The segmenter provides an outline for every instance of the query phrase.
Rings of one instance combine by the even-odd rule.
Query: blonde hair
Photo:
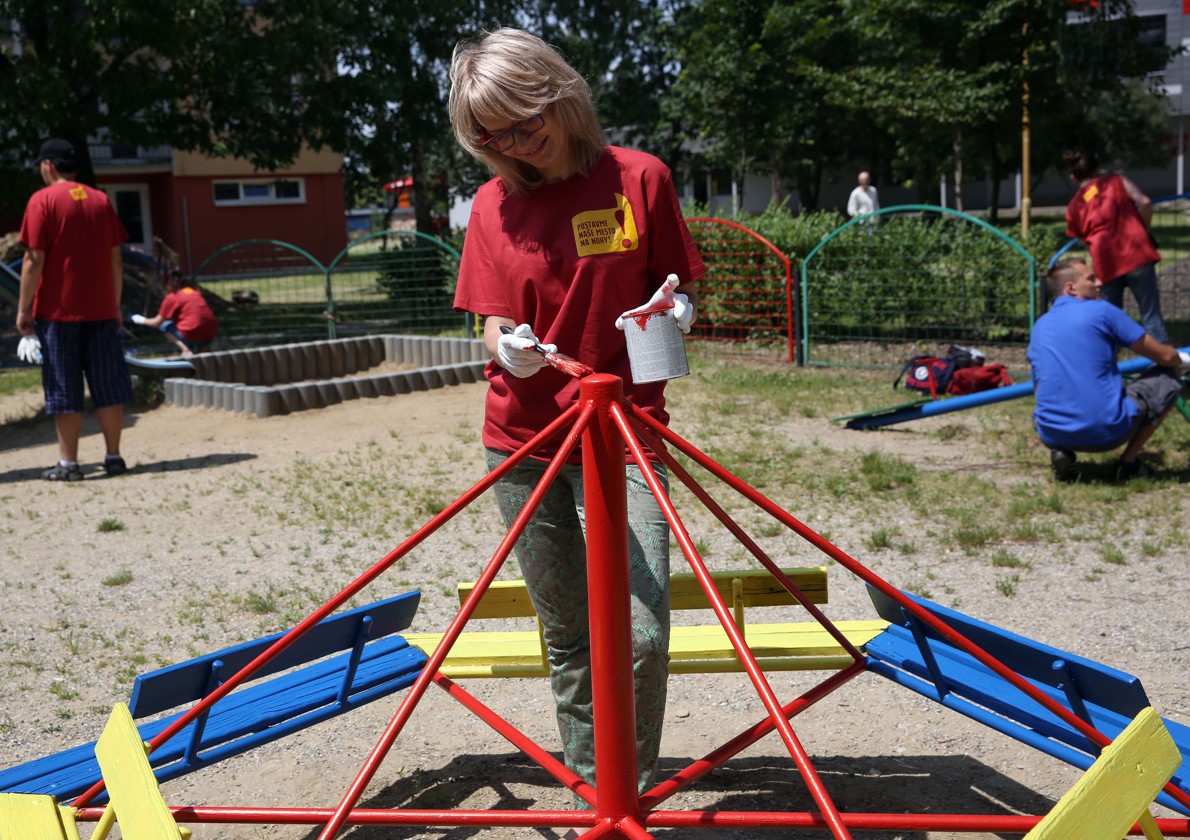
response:
[[[450,73],[449,115],[459,145],[501,179],[512,192],[525,193],[542,183],[542,176],[535,167],[482,146],[480,120],[517,122],[547,111],[566,134],[568,159],[581,174],[589,170],[602,154],[605,142],[588,84],[556,49],[530,33],[518,29],[504,28],[483,35],[478,41],[461,41],[454,50]]]

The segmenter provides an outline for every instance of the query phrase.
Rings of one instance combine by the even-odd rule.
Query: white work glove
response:
[[[636,314],[664,308],[669,309],[683,333],[689,333],[691,326],[696,318],[696,310],[694,305],[690,303],[688,295],[673,292],[681,282],[676,274],[670,274],[662,285],[644,306],[623,313],[616,319],[615,327],[622,330],[626,319]]]
[[[17,349],[17,355],[19,359],[28,363],[41,365],[43,358],[40,339],[35,335],[26,335],[20,339]]]
[[[1184,368],[1190,365],[1190,353],[1180,350],[1178,352],[1181,365]]]
[[[143,325],[147,319],[142,315],[138,313],[134,313],[130,315],[130,320],[135,324],[139,325]]]
[[[498,341],[498,361],[503,368],[518,378],[526,378],[533,375],[546,365],[544,358],[534,347],[538,345],[547,352],[556,352],[556,345],[541,345],[528,324],[519,324],[511,334],[502,334]]]

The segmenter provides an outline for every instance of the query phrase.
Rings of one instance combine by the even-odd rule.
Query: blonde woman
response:
[[[550,345],[597,371],[622,377],[627,400],[665,422],[664,382],[632,384],[625,338],[616,326],[619,316],[652,300],[668,299],[680,327],[687,331],[695,316],[694,284],[706,271],[684,222],[668,168],[651,155],[606,145],[587,83],[554,48],[528,32],[502,28],[456,47],[451,68],[450,116],[458,143],[495,175],[476,194],[463,250],[455,308],[484,316],[484,340],[491,355],[483,437],[489,468],[495,468],[577,400],[579,381],[545,365],[533,343]],[[585,780],[594,783],[592,704],[581,462],[577,454],[554,483],[516,547],[517,560],[545,629],[557,715],[567,765]],[[627,464],[635,687],[640,789],[652,786],[665,706],[669,639],[668,528],[637,464]],[[554,441],[498,484],[495,492],[504,520],[511,523],[536,485],[559,442]],[[665,466],[651,462],[650,466],[667,487]]]

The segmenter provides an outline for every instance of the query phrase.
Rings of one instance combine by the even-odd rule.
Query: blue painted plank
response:
[[[252,661],[285,633],[278,633],[154,671],[137,677],[134,683],[129,708],[135,718],[143,718],[193,703],[209,693],[211,668],[216,661],[222,662],[221,677],[225,680]],[[253,675],[252,679],[258,679],[349,648],[353,645],[362,619],[366,616],[371,618],[370,638],[377,639],[409,628],[418,606],[421,592],[414,591],[361,607],[324,619]]]
[[[1031,681],[1057,689],[1064,677],[1052,668],[1055,660],[1063,660],[1069,668],[1080,694],[1091,702],[1129,716],[1129,720],[1151,704],[1138,678],[1103,664],[1012,633],[924,599],[909,595],[910,599],[929,610],[991,655]],[[900,606],[874,588],[869,587],[869,594],[879,615],[894,625],[904,626],[906,618]],[[945,642],[935,631],[922,625],[929,639]]]
[[[427,662],[424,654],[396,635],[368,644],[361,659],[352,692],[342,704],[335,702],[350,652],[232,692],[214,706],[204,729],[201,752],[193,765],[184,759],[194,723],[187,726],[148,756],[158,781],[164,781],[243,752],[335,716],[409,686]],[[101,777],[94,753],[94,743],[89,743],[0,772],[0,792],[49,793],[64,801],[78,795]],[[138,726],[141,738],[147,741],[164,731],[181,713]]]
[[[866,645],[868,669],[1026,744],[1084,770],[1092,764],[1099,750],[1086,736],[974,658],[948,643],[940,634],[917,620],[916,627],[926,640],[934,667],[929,664],[900,605],[871,587],[868,591],[878,612],[891,626]],[[1138,677],[1015,634],[915,596],[909,596],[1066,709],[1072,709],[1108,738],[1115,738],[1144,707],[1151,706]],[[1183,764],[1173,778],[1174,784],[1190,793],[1190,728],[1168,720],[1164,721],[1183,756]],[[1164,793],[1157,801],[1181,813],[1190,811]],[[1074,702],[1063,687],[1064,681],[1074,681]],[[1054,662],[1065,663],[1065,671],[1055,669]],[[940,676],[942,687],[934,682]]]

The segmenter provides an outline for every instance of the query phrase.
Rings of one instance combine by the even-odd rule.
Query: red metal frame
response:
[[[322,826],[320,838],[334,838],[346,825],[587,827],[591,838],[620,837],[644,840],[653,828],[721,829],[741,827],[828,830],[833,838],[850,838],[852,830],[980,832],[1027,832],[1040,816],[850,813],[840,812],[793,729],[793,719],[865,670],[864,657],[665,448],[667,443],[867,583],[876,588],[1100,746],[1111,740],[1070,712],[683,439],[624,399],[621,379],[597,373],[581,380],[579,401],[558,420],[196,706],[150,743],[157,747],[240,684],[312,626],[363,589],[548,440],[566,432],[558,452],[479,577],[477,583],[335,808],[195,807],[172,809],[178,822]],[[656,456],[851,655],[854,662],[782,705],[755,659],[663,486],[650,469],[641,470],[682,552],[701,585],[767,715],[645,793],[638,796],[635,717],[631,694],[622,690],[633,682],[628,577],[628,532],[624,448],[638,464]],[[589,572],[596,785],[589,785],[500,715],[438,671],[473,613],[476,605],[503,566],[545,492],[582,438]],[[591,806],[593,810],[360,809],[359,801],[431,683],[439,687]],[[779,734],[818,811],[662,811],[658,806],[773,731]],[[101,780],[75,800],[79,820],[97,820],[105,809],[86,806],[103,787]],[[1190,819],[1161,819],[1156,822],[1166,836],[1190,836]],[[1171,784],[1165,791],[1189,806],[1190,797]]]

